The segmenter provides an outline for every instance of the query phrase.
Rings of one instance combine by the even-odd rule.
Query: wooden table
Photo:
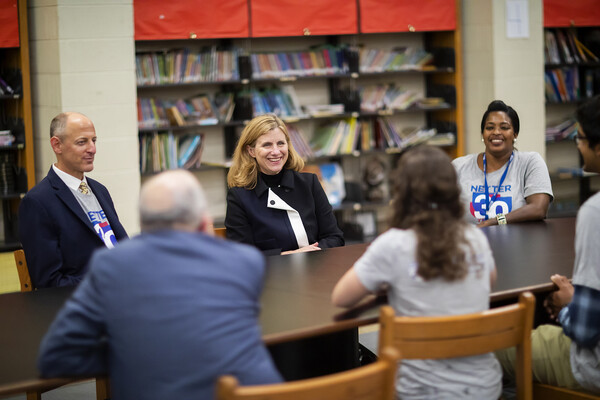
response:
[[[366,249],[366,243],[316,252],[270,257],[262,300],[262,311],[260,319],[265,341],[272,349],[280,349],[285,357],[286,351],[279,345],[306,340],[312,345],[324,337],[356,331],[356,327],[375,322],[377,318],[377,308],[370,308],[360,314],[354,310],[346,312],[331,305],[330,296],[334,285],[343,274]],[[570,218],[539,222],[490,227],[484,229],[493,250],[498,270],[498,280],[491,296],[491,302],[515,299],[523,290],[531,290],[537,293],[551,290],[550,275],[556,272],[570,277],[573,269],[575,220]],[[60,307],[73,290],[68,288],[58,288],[26,293],[15,293],[0,295],[0,396],[19,392],[38,387],[51,386],[54,382],[39,379],[36,364],[38,346],[43,335]]]
[[[265,342],[270,344],[288,341],[308,336],[329,333],[375,322],[378,316],[377,309],[368,309],[369,303],[364,306],[365,312],[359,313],[352,310],[346,313],[330,304],[330,296],[334,286],[340,278],[366,250],[369,244],[359,244],[323,251],[270,257],[262,301],[263,305],[261,320]],[[490,243],[496,262],[498,277],[490,299],[492,303],[518,298],[519,293],[528,290],[537,293],[550,291],[553,287],[549,277],[556,272],[570,277],[573,271],[575,223],[575,218],[562,218],[543,221],[502,226],[491,226],[483,229]],[[334,323],[335,316],[341,319]]]

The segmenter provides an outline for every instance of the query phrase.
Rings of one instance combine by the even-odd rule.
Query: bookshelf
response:
[[[0,251],[7,251],[19,248],[17,212],[20,200],[29,189],[35,185],[32,128],[32,118],[30,88],[29,49],[26,0],[11,0],[0,3],[0,23],[3,27],[0,33],[0,99],[0,200],[1,204],[0,231]]]
[[[544,0],[544,33],[546,120],[547,121],[546,138],[547,161],[552,180],[555,198],[550,210],[550,215],[574,215],[582,202],[600,188],[600,177],[585,173],[581,169],[580,156],[574,142],[575,131],[574,116],[577,105],[591,97],[600,94],[600,3],[584,0],[579,0],[566,3],[554,0]]]
[[[293,144],[311,165],[333,162],[341,164],[347,184],[347,201],[335,207],[343,216],[386,208],[389,198],[387,193],[377,201],[370,199],[364,191],[366,167],[375,160],[381,160],[386,177],[405,146],[434,139],[453,157],[463,154],[462,60],[459,15],[460,0],[437,0],[420,7],[421,11],[412,23],[397,25],[395,19],[387,19],[389,25],[372,23],[389,10],[371,1],[350,2],[338,0],[313,2],[299,9],[290,4],[253,0],[248,7],[249,27],[247,36],[196,37],[192,41],[184,28],[178,37],[168,36],[156,41],[157,30],[152,30],[153,40],[140,40],[147,33],[138,33],[138,3],[134,4],[136,20],[136,64],[138,75],[138,114],[141,150],[147,147],[147,136],[164,136],[203,135],[202,163],[196,169],[199,178],[206,186],[206,175],[223,175],[221,199],[226,191],[225,176],[228,161],[243,126],[254,115],[264,112],[277,112],[290,128]],[[195,117],[199,111],[192,106],[192,98],[205,95],[213,104],[211,118],[202,122]],[[318,145],[336,132],[338,144],[323,151]],[[183,73],[176,74],[167,66],[177,64],[177,57]],[[392,7],[396,13],[404,14],[406,5],[397,4]],[[232,99],[233,111],[224,100],[215,106],[216,98]],[[144,175],[164,168],[160,167],[141,170]],[[167,110],[180,115],[169,118]],[[291,18],[274,18],[281,15],[295,16]],[[170,18],[167,10],[159,14]],[[436,23],[435,15],[443,15]],[[141,154],[140,160],[150,158]]]

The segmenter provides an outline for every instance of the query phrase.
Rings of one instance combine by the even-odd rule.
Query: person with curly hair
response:
[[[352,307],[369,294],[386,291],[390,304],[399,316],[432,316],[466,314],[488,310],[491,286],[496,279],[496,269],[490,246],[484,233],[463,218],[464,208],[460,200],[460,191],[455,170],[446,154],[437,147],[419,146],[403,154],[394,175],[393,215],[391,228],[376,239],[336,285],[332,294],[332,304],[342,307]],[[501,392],[501,368],[493,353],[459,358],[432,360],[404,360],[400,366],[396,387],[401,399],[446,398],[477,399],[497,399]]]

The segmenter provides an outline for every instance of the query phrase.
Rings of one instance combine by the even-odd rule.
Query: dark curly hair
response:
[[[491,112],[505,112],[508,116],[510,118],[512,127],[515,134],[518,135],[520,128],[520,123],[518,115],[516,111],[510,106],[506,105],[503,101],[499,100],[494,100],[488,105],[487,109],[484,113],[481,122],[481,133],[483,134],[487,118]]]
[[[593,148],[596,144],[600,143],[600,94],[584,102],[577,108],[576,115],[577,120],[587,139],[587,143],[590,148]]]
[[[416,257],[418,264],[417,274],[426,280],[441,277],[448,281],[460,280],[467,274],[468,268],[463,244],[469,245],[465,239],[464,230],[467,223],[463,218],[464,210],[463,205],[460,201],[460,191],[455,170],[447,154],[438,148],[429,146],[418,146],[406,152],[400,159],[398,167],[393,176],[394,184],[393,215],[392,226],[401,229],[413,229],[417,237]]]

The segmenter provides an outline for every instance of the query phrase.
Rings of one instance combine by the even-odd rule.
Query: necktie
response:
[[[84,194],[88,194],[89,192],[89,191],[88,187],[86,183],[82,181],[79,186],[79,191]]]

